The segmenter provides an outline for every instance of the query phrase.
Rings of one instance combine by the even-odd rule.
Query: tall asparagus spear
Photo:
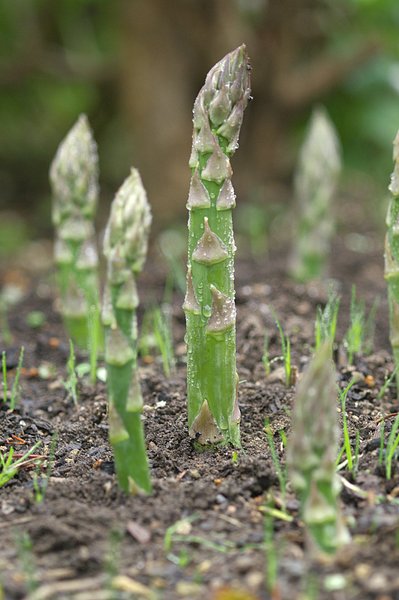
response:
[[[146,257],[151,215],[150,209],[140,176],[136,169],[132,169],[131,173],[119,190],[113,202],[104,240],[104,251],[108,265],[106,285],[104,295],[102,319],[105,330],[105,355],[107,367],[107,379],[109,402],[109,431],[110,441],[114,451],[116,469],[120,485],[125,491],[133,493],[137,491],[150,492],[151,487],[141,415],[143,403],[137,369],[137,324],[136,309],[138,305],[138,298],[136,286],[136,276],[142,269]]]
[[[229,159],[238,147],[238,139],[244,111],[250,96],[250,68],[245,46],[243,45],[227,55],[211,69],[195,101],[193,113],[193,140],[190,161],[192,175],[187,206],[189,213],[189,226],[187,290],[183,307],[186,313],[188,358],[187,366],[188,415],[190,435],[202,443],[214,442],[223,439],[239,446],[239,427],[240,413],[237,401],[234,283],[234,258],[235,248],[232,224],[232,210],[235,205],[235,195],[231,181],[232,170]]]
[[[388,287],[388,295],[390,315],[390,340],[393,352],[395,364],[397,370],[396,381],[398,394],[399,392],[399,285],[399,130],[393,143],[393,157],[395,164],[390,183],[389,188],[392,194],[386,218],[387,230],[385,241],[385,277]]]
[[[337,476],[335,463],[338,452],[339,433],[337,419],[337,400],[335,370],[331,357],[331,343],[327,339],[316,353],[298,387],[292,419],[292,430],[287,449],[287,460],[293,486],[300,498],[303,518],[313,545],[323,552],[334,553],[339,546],[349,541],[349,534],[342,520],[338,498],[340,486]]]
[[[50,169],[50,177],[53,193],[53,205],[52,216],[56,234],[55,247],[55,260],[58,270],[58,278],[61,296],[62,313],[65,325],[71,338],[83,348],[88,348],[88,323],[90,311],[94,311],[95,315],[94,327],[99,328],[98,260],[95,240],[94,221],[98,198],[98,161],[97,148],[86,116],[82,114],[59,147]]]
[[[295,180],[295,194],[297,203],[298,219],[296,227],[295,245],[292,251],[290,270],[293,277],[298,280],[304,282],[323,276],[330,247],[330,241],[334,228],[334,222],[331,203],[335,190],[340,170],[340,162],[339,143],[335,129],[325,110],[319,108],[313,111],[307,136],[301,149]]]

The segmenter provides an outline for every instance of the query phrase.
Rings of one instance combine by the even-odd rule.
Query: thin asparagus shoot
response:
[[[136,310],[139,303],[136,284],[136,276],[142,269],[146,257],[151,216],[150,207],[137,169],[133,169],[117,193],[112,205],[104,241],[104,252],[108,264],[102,314],[102,320],[105,331],[105,356],[107,367],[107,378],[109,409],[109,436],[114,453],[117,476],[122,489],[130,493],[144,492],[151,493],[151,487],[142,420],[142,412],[143,402],[138,375],[137,358],[137,321]]]
[[[224,440],[236,446],[240,444],[239,422],[240,416],[237,400],[237,392],[234,285],[234,258],[235,248],[232,224],[232,210],[235,205],[235,195],[231,180],[232,171],[230,160],[238,146],[238,139],[245,108],[250,97],[250,68],[245,46],[243,45],[227,55],[211,69],[195,101],[193,113],[193,142],[189,164],[192,170],[192,175],[187,205],[189,216],[188,266],[186,295],[183,306],[186,316],[188,417],[190,436],[202,444],[213,443]]]
[[[55,245],[54,252],[61,298],[61,311],[68,334],[77,345],[84,349],[88,349],[89,312],[92,307],[99,308],[98,278],[98,259],[95,239],[94,220],[98,199],[98,161],[97,148],[86,116],[82,114],[59,147],[50,169],[50,179],[53,195],[52,217],[55,230]],[[100,328],[100,321],[98,317],[94,327]]]
[[[306,526],[312,547],[322,553],[332,554],[343,544],[349,541],[349,534],[343,522],[339,505],[340,484],[336,472],[336,457],[338,453],[339,432],[337,417],[337,401],[335,369],[331,357],[331,346],[328,339],[320,347],[300,382],[296,396],[292,420],[292,433],[288,441],[287,460],[291,482],[300,499],[303,519]]]
[[[399,229],[398,225],[399,221],[399,130],[393,142],[393,150],[394,170],[392,174],[389,189],[392,195],[388,209],[386,221],[387,231],[385,241],[385,278],[387,282],[390,317],[390,340],[393,353],[396,371],[396,379],[397,393],[399,393],[399,284]]]
[[[292,251],[290,268],[291,274],[298,281],[305,282],[323,277],[330,247],[330,241],[334,228],[334,222],[331,203],[335,191],[340,170],[340,154],[338,138],[333,124],[324,109],[318,107],[312,115],[307,136],[301,149],[294,183],[297,206],[298,218],[296,225],[295,245]]]

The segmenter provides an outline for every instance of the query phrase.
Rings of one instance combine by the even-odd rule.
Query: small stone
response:
[[[248,554],[249,555],[243,555],[238,557],[235,563],[235,566],[237,570],[237,572],[242,573],[246,573],[252,569],[253,565],[253,556]]]
[[[245,579],[246,583],[249,588],[256,589],[260,588],[263,585],[264,581],[264,574],[261,572],[257,571],[253,571],[249,573],[248,574]]]
[[[182,581],[177,583],[176,588],[176,592],[179,596],[192,598],[198,595],[203,587],[198,584],[189,582]]]
[[[212,562],[209,560],[205,560],[198,565],[198,572],[202,574],[208,572],[212,566]]]
[[[104,490],[106,494],[109,494],[112,488],[112,482],[110,481],[106,481],[104,484]]]
[[[346,579],[342,574],[336,573],[337,574],[332,574],[325,577],[324,582],[324,589],[328,591],[336,591],[345,589],[347,583]]]
[[[381,573],[374,573],[364,582],[368,590],[375,592],[382,592],[386,589],[387,585],[387,580],[385,576]]]

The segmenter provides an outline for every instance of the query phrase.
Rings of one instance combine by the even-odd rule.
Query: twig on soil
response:
[[[379,424],[382,422],[384,422],[392,418],[396,418],[399,414],[399,412],[394,412],[396,413],[391,413],[383,416],[379,419],[378,419],[376,423]]]
[[[372,492],[367,491],[363,490],[358,486],[351,483],[341,476],[339,476],[339,478],[344,487],[349,490],[353,493],[360,498],[365,499],[370,499],[372,496]]]
[[[22,517],[22,518],[11,520],[13,521],[1,522],[0,523],[0,529],[6,528],[9,527],[13,527],[31,522],[34,518],[35,517]]]

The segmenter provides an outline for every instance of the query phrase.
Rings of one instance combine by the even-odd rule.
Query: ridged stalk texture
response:
[[[295,246],[292,251],[290,269],[292,275],[296,280],[304,282],[320,278],[324,275],[328,256],[330,249],[330,243],[334,228],[334,218],[331,204],[335,192],[340,171],[340,152],[338,139],[334,126],[324,109],[318,108],[313,112],[306,138],[301,149],[294,182],[297,218],[295,225]]]
[[[318,552],[332,554],[343,544],[349,541],[349,534],[343,522],[339,505],[340,482],[336,473],[336,458],[338,454],[339,433],[337,417],[337,391],[335,369],[331,358],[331,346],[327,340],[318,350],[298,386],[292,418],[292,430],[287,449],[287,459],[291,482],[299,497],[301,503],[302,517],[307,529],[312,547]]]
[[[234,260],[235,246],[233,234],[232,211],[235,205],[235,194],[231,181],[232,171],[230,160],[238,146],[238,139],[244,111],[250,97],[250,68],[245,46],[242,45],[219,61],[207,75],[206,80],[195,101],[193,113],[193,139],[190,163],[192,174],[187,205],[189,212],[189,225],[187,291],[183,307],[186,315],[186,340],[188,349],[187,370],[188,415],[190,435],[203,444],[225,440],[239,446],[240,435],[239,430],[240,413],[237,401],[236,344],[235,321]]]
[[[390,317],[390,340],[394,357],[395,366],[398,369],[396,377],[397,389],[399,392],[399,130],[393,144],[394,148],[393,152],[394,166],[394,170],[392,174],[389,189],[392,194],[386,218],[387,230],[385,241],[385,278],[387,282]]]
[[[70,336],[81,348],[88,349],[89,341],[89,319],[92,327],[99,328],[98,258],[95,238],[94,221],[97,205],[99,189],[98,184],[98,161],[97,148],[86,116],[82,114],[59,147],[50,169],[50,179],[53,195],[52,217],[55,228],[55,255],[61,299],[61,309],[65,326]]]
[[[109,437],[114,453],[116,470],[120,486],[129,493],[143,492],[150,493],[151,486],[142,421],[142,412],[143,402],[137,368],[137,321],[136,310],[139,303],[136,284],[136,276],[142,269],[146,257],[151,216],[150,208],[138,171],[132,168],[131,174],[125,181],[119,190],[113,202],[104,240],[104,253],[107,259],[107,277],[103,303],[102,320],[105,331],[105,352],[109,408]]]

